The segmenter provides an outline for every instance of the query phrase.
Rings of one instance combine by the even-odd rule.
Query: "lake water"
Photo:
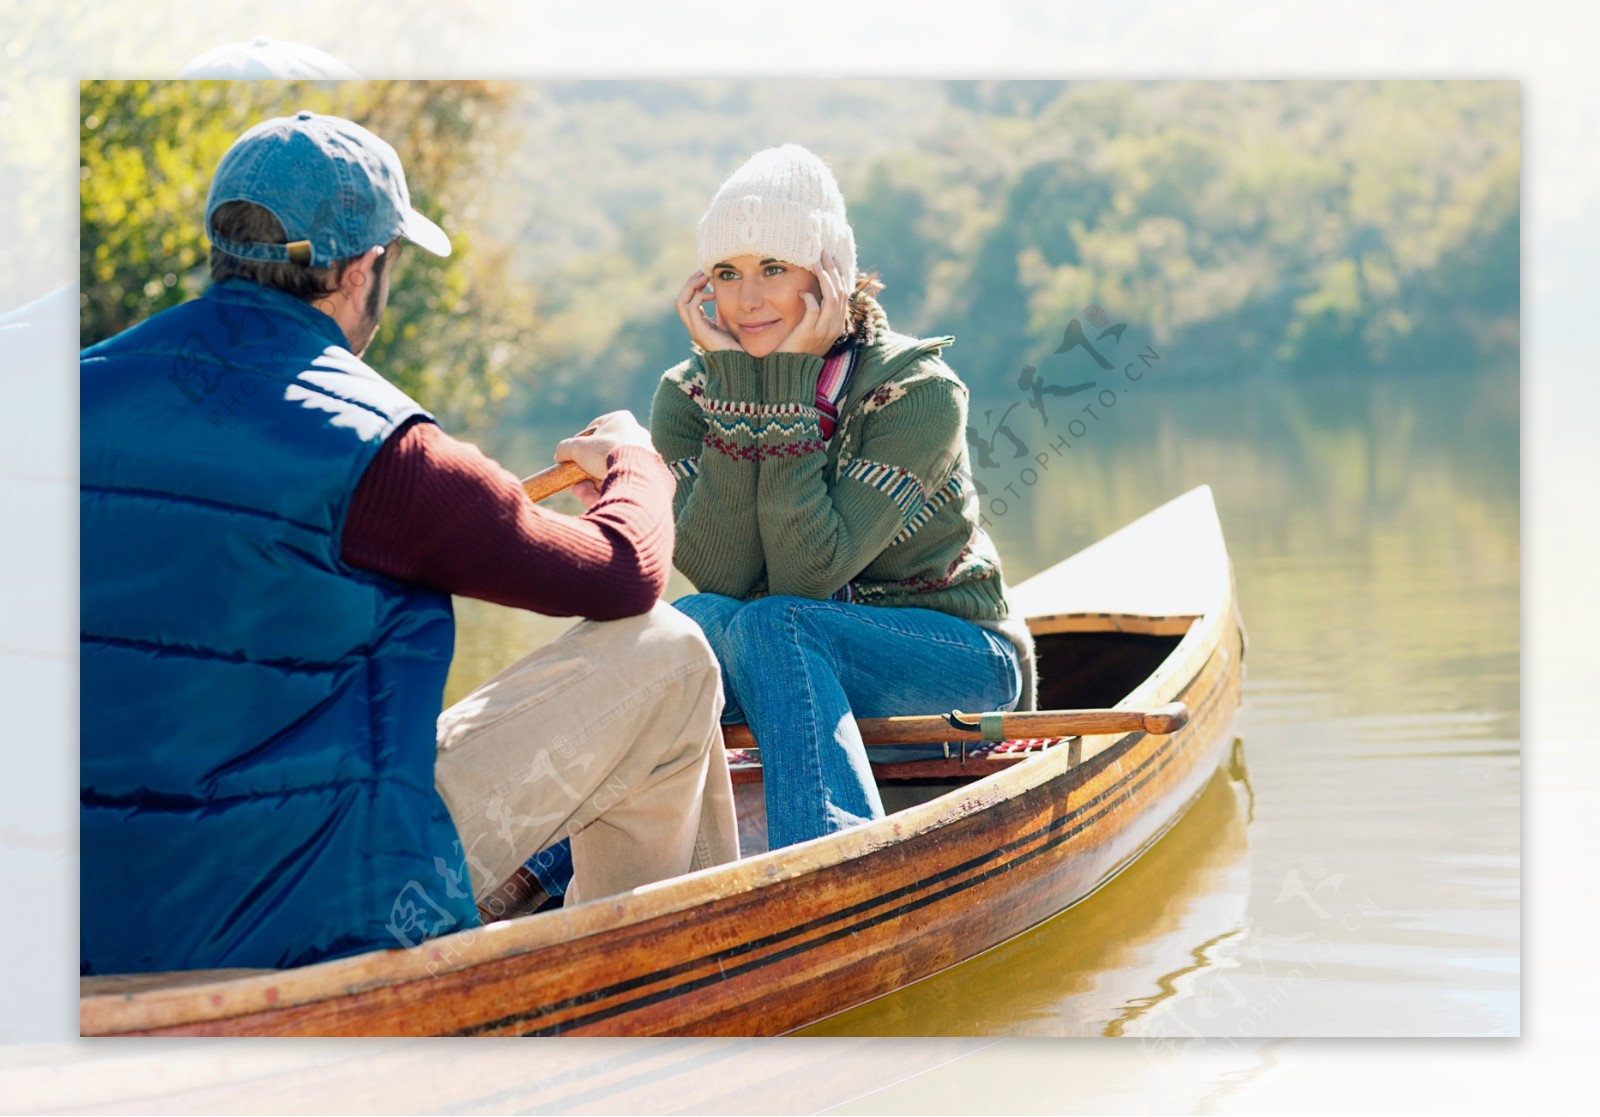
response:
[[[1080,402],[1046,399],[1051,426],[1024,403],[1006,418],[1018,442],[980,429],[996,448],[978,477],[990,491],[991,531],[1016,582],[1199,483],[1212,486],[1231,554],[1250,644],[1234,754],[1181,823],[1126,872],[1074,909],[965,965],[814,1026],[814,1035],[1125,1035],[1168,1046],[1193,1036],[1514,1035],[1520,1031],[1519,448],[1517,373],[1514,368],[1488,372],[1439,371],[1389,379],[1332,373],[1314,383],[1136,384],[1059,454],[1049,450]],[[449,701],[565,623],[459,601],[460,631]],[[974,401],[973,416],[999,417],[1016,397]]]

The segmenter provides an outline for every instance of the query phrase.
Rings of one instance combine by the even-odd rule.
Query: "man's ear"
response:
[[[356,305],[361,305],[370,284],[376,281],[374,271],[377,259],[385,253],[384,246],[374,246],[362,255],[351,260],[344,269],[338,280],[338,290],[348,298],[356,301]]]

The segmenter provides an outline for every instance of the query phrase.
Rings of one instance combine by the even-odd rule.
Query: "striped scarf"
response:
[[[824,442],[829,441],[836,427],[838,416],[838,402],[842,399],[848,378],[859,350],[855,344],[847,344],[825,358],[823,369],[819,376],[815,401],[819,416],[819,424]],[[852,602],[854,595],[852,587],[848,582],[832,595],[832,600],[847,603]]]
[[[819,423],[824,441],[830,440],[838,421],[838,402],[842,399],[858,348],[854,345],[847,345],[827,357],[819,377],[816,391],[815,404],[819,414]]]

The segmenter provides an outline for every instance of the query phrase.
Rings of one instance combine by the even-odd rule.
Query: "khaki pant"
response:
[[[556,640],[513,664],[440,715],[435,783],[459,831],[476,899],[480,901],[537,851],[570,834],[575,874],[565,902],[573,905],[739,857],[730,781],[718,726],[722,700],[717,663],[697,624],[660,602],[646,615],[612,622],[583,621]]]

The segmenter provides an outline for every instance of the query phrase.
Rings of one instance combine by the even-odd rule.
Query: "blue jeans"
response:
[[[524,865],[544,890],[548,897],[559,897],[564,895],[574,873],[570,838],[565,838],[530,857]]]
[[[1006,638],[965,620],[930,610],[874,607],[784,595],[743,601],[715,594],[694,594],[673,604],[703,628],[723,672],[724,724],[747,722],[760,748],[767,808],[769,848],[779,848],[883,817],[884,810],[854,718],[939,713],[955,708],[976,712],[1013,708],[1020,695],[1021,680],[1016,651]]]

